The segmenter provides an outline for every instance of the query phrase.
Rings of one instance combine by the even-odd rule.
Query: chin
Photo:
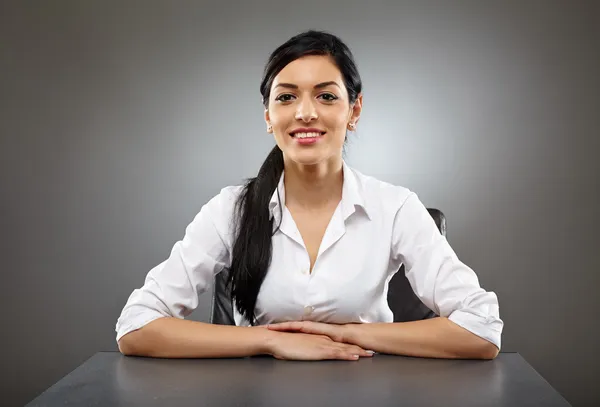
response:
[[[304,152],[299,154],[291,154],[290,156],[291,160],[299,164],[308,166],[312,165],[316,165],[323,162],[327,160],[328,156],[314,152]]]

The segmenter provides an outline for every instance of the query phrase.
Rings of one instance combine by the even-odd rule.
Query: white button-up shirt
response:
[[[495,294],[480,287],[478,279],[473,270],[461,262],[415,193],[403,187],[393,185],[359,173],[344,162],[342,197],[325,232],[313,270],[309,273],[310,259],[299,230],[286,206],[283,174],[269,205],[271,216],[279,227],[272,239],[272,261],[257,298],[255,314],[260,324],[298,320],[310,320],[337,324],[351,323],[393,322],[393,315],[387,303],[388,283],[403,263],[412,289],[425,305],[438,314],[500,347],[503,323],[499,316],[498,298]],[[210,286],[215,274],[229,267],[234,239],[231,228],[235,202],[243,186],[228,186],[206,203],[188,226],[182,239],[175,244],[168,259],[150,270],[142,287],[132,292],[116,324],[117,339],[160,317],[187,317],[198,305],[198,296]],[[234,306],[234,318],[237,325],[249,324]]]

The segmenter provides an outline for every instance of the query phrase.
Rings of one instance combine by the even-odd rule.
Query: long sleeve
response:
[[[163,317],[185,318],[198,306],[198,297],[210,285],[215,274],[228,267],[230,263],[230,239],[229,228],[235,194],[232,194],[232,187],[228,187],[204,205],[186,229],[183,238],[173,245],[169,258],[149,271],[141,288],[133,290],[116,323],[117,341],[124,335],[143,326],[156,319]]]
[[[433,219],[415,193],[410,193],[396,215],[394,223],[392,257],[404,263],[407,277],[413,290],[423,303],[442,317],[447,317],[456,324],[493,343],[500,349],[503,323],[499,316],[499,306],[496,294],[485,290],[481,287],[477,276],[472,269],[460,261],[446,239],[439,231]]]

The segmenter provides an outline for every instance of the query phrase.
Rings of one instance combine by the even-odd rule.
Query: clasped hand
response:
[[[273,336],[269,347],[271,355],[278,359],[299,360],[325,360],[329,359],[356,360],[362,357],[370,357],[374,353],[354,344],[346,343],[346,339],[348,331],[348,326],[306,321],[296,321],[266,325],[267,330],[278,332]]]

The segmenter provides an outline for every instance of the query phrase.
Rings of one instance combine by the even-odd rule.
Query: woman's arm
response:
[[[419,357],[444,358],[479,359],[494,359],[500,350],[492,343],[477,336],[446,318],[439,317],[425,320],[399,323],[386,323],[352,324],[345,325],[343,340],[347,343],[355,344],[365,349],[370,349],[381,353],[396,354]]]
[[[283,332],[292,332],[316,335],[325,335],[338,342],[356,345],[362,349],[366,349],[381,353],[420,357],[459,359],[492,359],[496,357],[499,351],[498,347],[489,341],[482,338],[463,328],[444,317],[440,317],[426,320],[397,323],[372,323],[339,325],[308,321],[299,321],[285,322],[268,325],[269,330]]]
[[[118,347],[127,354],[162,355],[180,354],[175,347],[196,342],[194,336],[200,329],[203,333],[206,329],[212,331],[213,327],[207,328],[189,321],[183,321],[198,305],[198,297],[210,286],[215,274],[230,266],[230,244],[229,225],[232,214],[235,196],[230,190],[224,190],[203,206],[200,211],[186,228],[184,237],[174,245],[168,258],[148,272],[143,287],[134,290],[129,297],[117,321],[116,327]]]
[[[400,352],[417,356],[464,357],[484,357],[495,356],[501,347],[501,335],[503,323],[499,316],[499,306],[496,294],[483,289],[475,272],[458,258],[446,239],[440,232],[426,208],[414,193],[410,193],[396,214],[392,239],[391,261],[397,264],[404,263],[406,276],[413,290],[423,303],[442,318],[407,323],[366,326],[359,328],[370,343],[380,340],[379,346],[393,353]]]
[[[124,355],[166,358],[204,358],[237,357],[251,356],[268,353],[269,349],[266,345],[274,332],[258,327],[244,327],[217,325],[169,317],[165,317],[154,320],[141,328],[126,334],[118,341],[119,349]]]

